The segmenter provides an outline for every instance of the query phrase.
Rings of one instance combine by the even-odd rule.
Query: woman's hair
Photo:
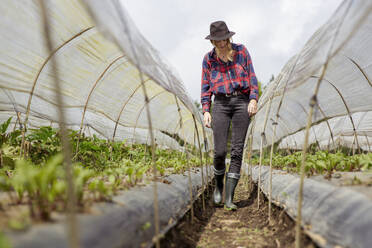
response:
[[[228,60],[232,62],[233,61],[234,49],[233,51],[231,43],[232,43],[231,37],[230,39],[226,39],[228,48],[227,56]],[[215,48],[217,55],[218,56],[220,57],[221,51],[216,47],[214,42],[215,42],[214,40],[210,40],[213,45]]]

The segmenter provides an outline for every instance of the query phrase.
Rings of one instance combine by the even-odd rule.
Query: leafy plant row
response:
[[[330,176],[333,172],[340,171],[347,172],[356,171],[366,171],[372,169],[372,153],[364,154],[359,154],[351,156],[345,154],[341,152],[332,153],[328,151],[317,151],[313,154],[307,154],[306,161],[305,170],[308,175],[321,174],[325,174]],[[295,172],[299,173],[302,161],[302,153],[303,152],[299,151],[289,155],[283,155],[279,152],[273,155],[272,165],[275,168],[291,172]],[[266,153],[265,154],[262,161],[262,165],[270,165],[270,155]],[[252,165],[259,165],[259,155],[252,156]]]
[[[26,137],[26,147],[25,157],[20,158],[22,136],[19,130],[8,132],[11,119],[0,125],[0,152],[1,157],[0,178],[0,190],[6,193],[10,201],[6,204],[0,202],[0,208],[5,209],[12,205],[28,205],[28,215],[33,219],[50,220],[52,212],[63,212],[66,208],[66,192],[67,188],[63,166],[63,157],[61,153],[61,140],[58,130],[50,127],[44,127],[28,130]],[[74,153],[73,162],[73,178],[78,206],[81,211],[95,201],[108,200],[119,190],[127,188],[141,182],[152,172],[151,157],[151,149],[145,145],[133,145],[122,142],[110,142],[100,139],[96,136],[90,137],[81,136],[79,143],[77,132],[70,129],[69,134]],[[156,166],[161,175],[184,172],[188,165],[193,166],[201,164],[199,159],[191,154],[188,159],[185,154],[178,151],[162,149],[155,149]]]

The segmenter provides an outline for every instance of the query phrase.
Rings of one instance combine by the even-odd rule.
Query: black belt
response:
[[[227,98],[240,95],[244,95],[245,94],[240,91],[234,91],[234,92],[228,94],[218,93],[216,96],[218,97],[220,96],[225,97],[229,97]]]

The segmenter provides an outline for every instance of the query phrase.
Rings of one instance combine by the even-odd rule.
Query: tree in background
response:
[[[259,98],[262,94],[262,84],[259,80],[258,82],[258,86],[259,94]],[[264,87],[265,89],[265,86]]]
[[[197,108],[200,113],[202,113],[202,108],[200,102],[198,100],[194,100],[194,104],[196,108]]]

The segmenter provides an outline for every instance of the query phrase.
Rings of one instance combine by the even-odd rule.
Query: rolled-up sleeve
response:
[[[257,102],[258,100],[259,95],[258,84],[257,79],[255,74],[253,65],[251,57],[247,49],[245,48],[244,54],[246,55],[246,67],[248,71],[249,75],[249,89],[250,87],[249,99],[256,99]]]
[[[201,89],[201,101],[203,112],[203,113],[208,112],[210,111],[211,99],[210,79],[210,71],[208,63],[208,55],[206,55],[203,60],[202,66],[202,70]]]

